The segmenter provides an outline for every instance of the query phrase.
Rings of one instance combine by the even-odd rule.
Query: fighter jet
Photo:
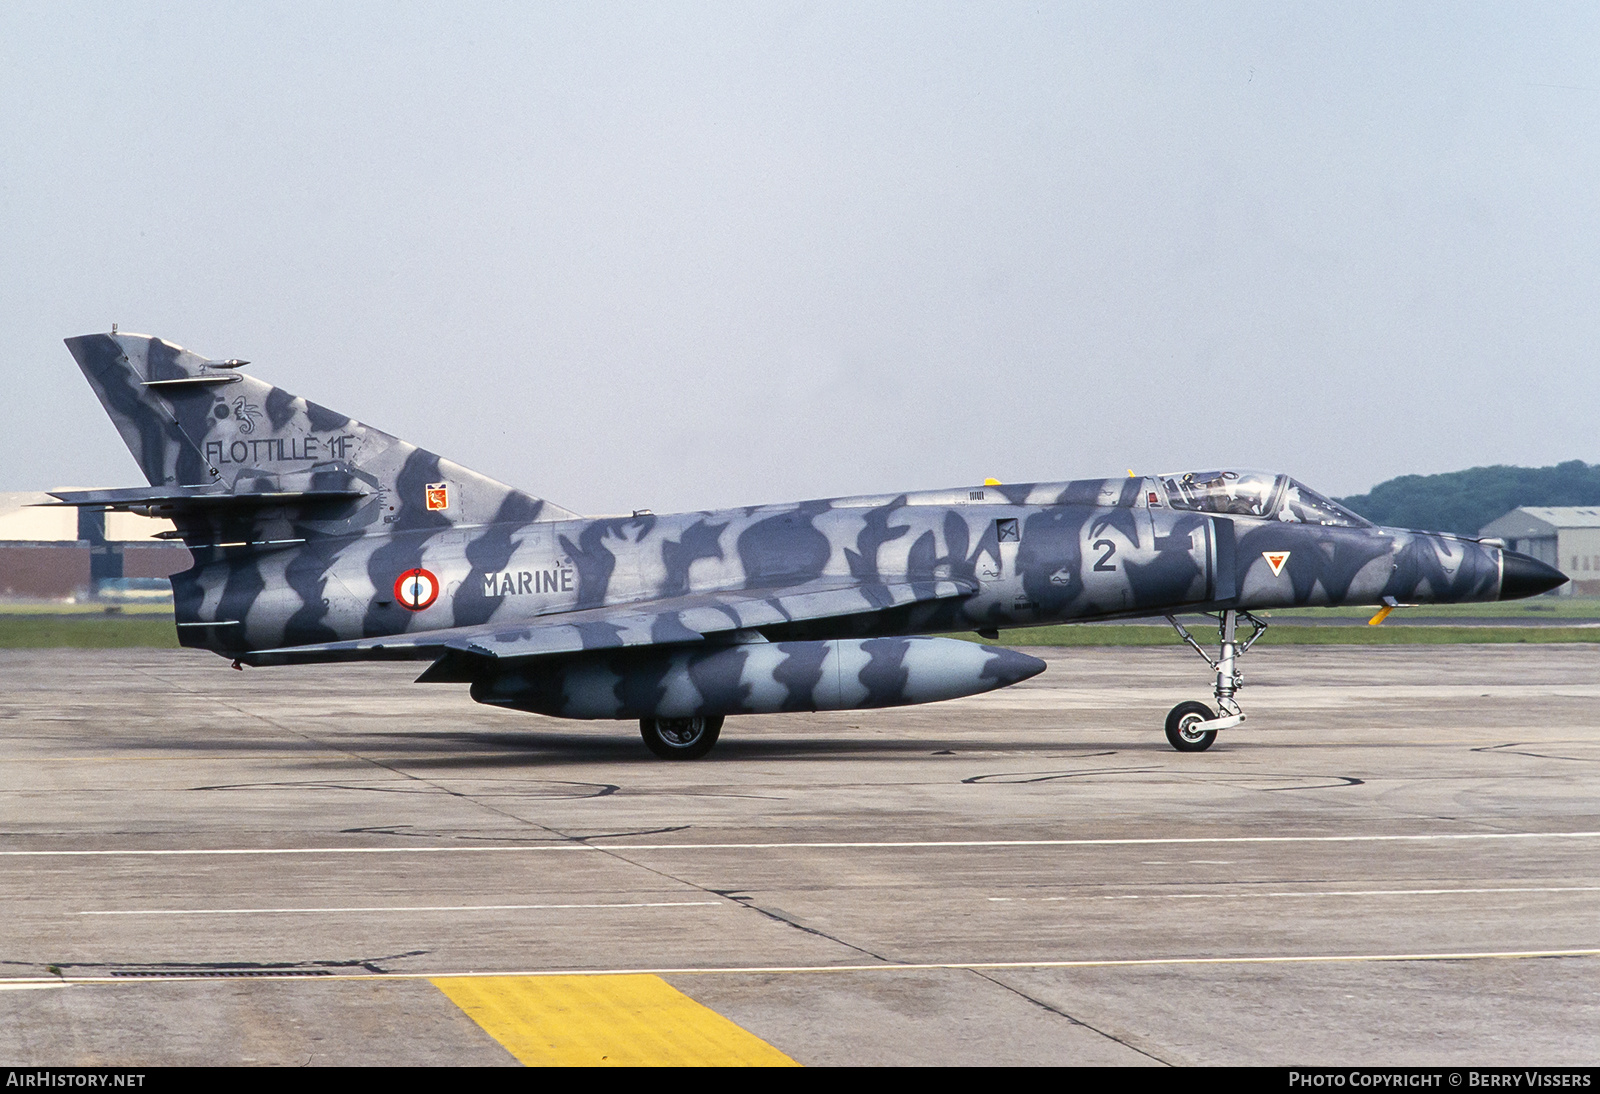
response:
[[[240,372],[245,360],[209,360],[153,337],[115,332],[67,339],[68,347],[150,483],[147,488],[55,493],[59,504],[168,517],[195,561],[172,579],[179,642],[251,666],[394,659],[430,662],[417,681],[467,683],[476,702],[570,719],[638,719],[646,746],[663,759],[696,759],[711,750],[728,715],[877,708],[963,697],[1014,684],[1042,672],[1045,662],[1017,651],[939,635],[972,633],[993,642],[1005,628],[1163,616],[1211,666],[1214,704],[1180,702],[1166,718],[1165,736],[1178,751],[1202,751],[1242,720],[1238,661],[1266,629],[1256,611],[1282,607],[1495,601],[1537,595],[1567,580],[1557,569],[1491,541],[1377,526],[1284,474],[1231,469],[1028,484],[998,484],[667,515],[648,512],[586,518]],[[1218,623],[1215,658],[1178,621],[1179,614],[1207,614]]]

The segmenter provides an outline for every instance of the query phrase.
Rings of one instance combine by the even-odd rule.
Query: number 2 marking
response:
[[[1116,548],[1115,543],[1107,539],[1096,540],[1092,545],[1094,549],[1104,548],[1105,552],[1095,563],[1093,570],[1099,572],[1114,572],[1118,569],[1110,560],[1114,557]]]

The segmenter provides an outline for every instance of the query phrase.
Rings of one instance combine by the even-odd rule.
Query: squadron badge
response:
[[[445,510],[448,506],[448,484],[444,482],[425,485],[425,501],[427,510]]]

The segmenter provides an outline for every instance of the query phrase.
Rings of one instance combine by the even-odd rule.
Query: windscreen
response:
[[[1371,522],[1295,480],[1289,479],[1281,512],[1277,519],[1302,523],[1346,527],[1372,527]]]

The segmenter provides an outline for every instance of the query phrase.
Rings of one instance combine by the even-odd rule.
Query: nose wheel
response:
[[[1213,693],[1218,709],[1214,711],[1204,703],[1193,701],[1181,702],[1168,713],[1165,726],[1167,739],[1174,749],[1183,752],[1205,751],[1214,743],[1217,731],[1240,725],[1246,717],[1235,698],[1236,692],[1243,687],[1243,677],[1236,663],[1266,631],[1268,625],[1246,611],[1229,609],[1209,616],[1218,620],[1219,656],[1214,660],[1183,625],[1172,614],[1165,617],[1183,641],[1208,663],[1216,674]],[[1241,615],[1253,628],[1253,632],[1242,644],[1236,641],[1237,620]]]
[[[1204,728],[1204,723],[1217,719],[1215,712],[1203,703],[1196,701],[1186,701],[1175,706],[1168,714],[1165,727],[1166,737],[1174,749],[1183,752],[1197,752],[1206,750],[1214,743],[1217,730]]]

